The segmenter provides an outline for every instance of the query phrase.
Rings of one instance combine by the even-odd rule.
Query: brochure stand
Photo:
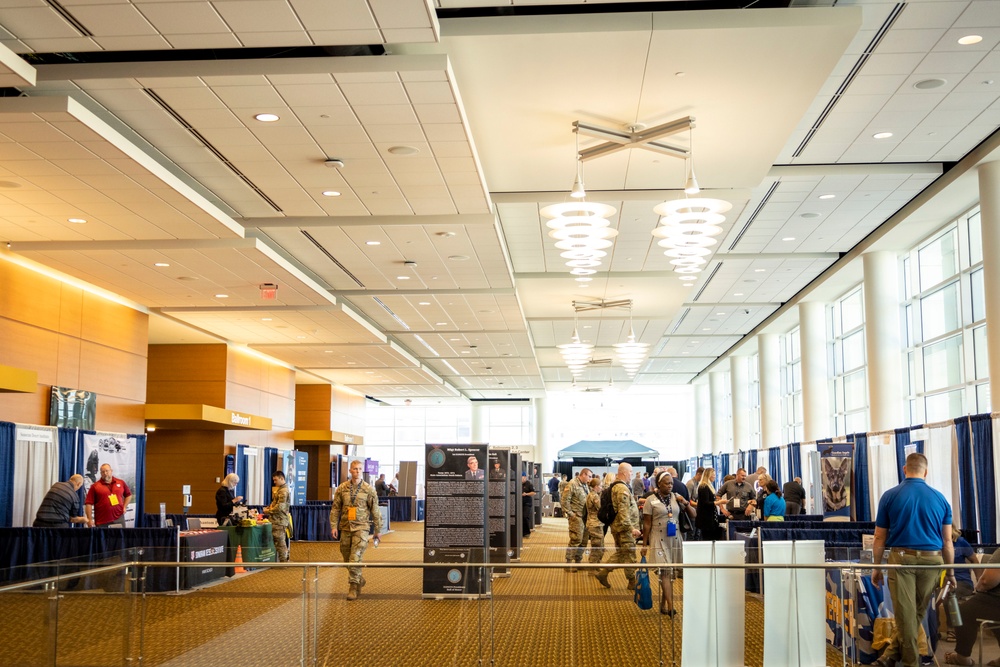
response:
[[[698,595],[686,595],[684,601],[683,626],[684,648],[682,655],[682,667],[744,667],[745,611],[744,570],[736,568],[726,569],[685,569],[685,590],[704,592]],[[745,553],[742,542],[685,542],[683,546],[683,563],[688,564],[745,564]]]

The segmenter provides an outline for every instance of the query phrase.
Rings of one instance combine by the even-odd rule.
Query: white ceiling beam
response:
[[[411,225],[430,226],[446,226],[450,225],[463,226],[493,225],[496,217],[492,214],[453,214],[451,215],[404,215],[382,216],[300,216],[248,218],[234,218],[237,222],[247,229],[341,227],[362,226],[407,226]]]
[[[668,122],[652,128],[646,128],[642,125],[631,125],[626,129],[608,128],[578,121],[573,122],[574,131],[581,135],[605,139],[606,143],[580,150],[579,157],[583,162],[626,149],[639,148],[650,150],[682,159],[690,157],[690,150],[656,141],[661,138],[682,132],[694,127],[694,118],[689,116],[684,118]]]
[[[916,163],[855,163],[833,164],[793,164],[773,165],[768,173],[768,178],[797,177],[854,176],[877,175],[940,175],[944,172],[943,164],[938,162]]]
[[[607,202],[614,201],[647,201],[659,203],[665,200],[677,199],[684,196],[683,187],[672,189],[624,190],[587,190],[587,201]],[[566,200],[567,190],[553,191],[490,192],[490,197],[494,204],[538,203],[543,204],[560,203]],[[752,193],[750,189],[742,188],[703,188],[699,196],[720,198],[730,201],[745,201],[751,199]]]
[[[516,293],[515,288],[487,288],[461,289],[436,289],[428,288],[424,289],[368,290],[364,289],[351,290],[347,289],[333,291],[336,294],[352,298],[363,296],[380,297],[391,296],[430,296],[434,295],[447,296],[480,295],[510,296]]]

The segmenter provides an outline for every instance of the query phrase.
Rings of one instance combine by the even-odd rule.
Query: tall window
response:
[[[781,357],[782,434],[784,443],[801,442],[803,435],[803,414],[800,343],[799,327],[780,337]]]
[[[830,313],[831,337],[830,353],[833,371],[831,399],[835,436],[866,431],[868,426],[868,402],[866,372],[864,310],[863,290],[859,285],[832,304]]]
[[[752,449],[759,449],[762,443],[761,426],[759,364],[759,354],[750,356],[748,369],[749,385],[748,405],[749,411],[749,444]]]
[[[991,408],[986,343],[982,249],[979,211],[977,207],[940,229],[915,247],[902,259],[902,273],[905,291],[904,337],[906,345],[906,378],[908,416],[911,424],[932,423],[971,413],[989,412]]]
[[[424,472],[425,445],[429,443],[468,443],[471,436],[471,409],[469,405],[457,406],[423,407],[419,406],[395,407],[369,403],[366,413],[365,444],[365,455],[379,462],[381,470],[387,473],[397,470],[400,461],[416,461],[418,465],[417,479],[422,481]]]

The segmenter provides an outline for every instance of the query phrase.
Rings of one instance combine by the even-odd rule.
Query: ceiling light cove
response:
[[[322,192],[322,195],[326,197],[340,197],[342,193],[338,191],[332,190],[327,190]]]
[[[254,117],[257,121],[262,122],[276,122],[281,118],[277,115],[272,113],[257,113]]]
[[[159,267],[164,268],[164,267],[168,267],[171,265],[168,263],[162,262],[158,262],[154,264],[155,267]]]
[[[69,217],[68,222],[75,224],[86,224],[88,220],[81,218],[70,218]]]
[[[893,136],[893,132],[878,132],[873,135],[873,139],[884,139],[889,138]]]
[[[229,295],[227,294],[223,294],[219,293],[221,294],[216,294],[215,293],[214,298],[216,298],[222,299],[229,298]]]
[[[972,45],[981,42],[983,38],[979,35],[972,34],[961,37],[957,40],[958,44],[963,45]]]
[[[379,241],[370,240],[365,242],[367,246],[376,246],[381,245],[381,242]]]

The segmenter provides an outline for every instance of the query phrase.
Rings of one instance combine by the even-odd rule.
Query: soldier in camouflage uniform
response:
[[[588,491],[588,486],[593,474],[589,469],[585,468],[580,471],[578,475],[566,485],[560,500],[563,513],[568,519],[569,541],[565,556],[569,572],[576,572],[575,563],[579,563],[583,560],[585,537],[586,533],[585,526],[586,503]]]
[[[629,484],[632,473],[632,466],[624,461],[619,464],[616,480],[624,482],[623,484],[614,484],[612,490],[612,503],[618,514],[610,527],[615,543],[616,551],[607,562],[611,563],[636,563],[636,539],[641,536],[639,509]],[[625,572],[629,590],[634,590],[636,583],[636,568],[626,568]],[[610,589],[608,578],[609,570],[601,568],[596,576],[601,585]]]
[[[603,557],[604,537],[604,527],[599,517],[602,489],[602,482],[600,476],[594,476],[589,483],[590,490],[586,502],[586,531],[585,544],[589,540],[590,553],[588,559],[591,564],[600,563]],[[592,569],[591,574],[595,575],[598,571]]]
[[[289,562],[289,551],[286,540],[286,532],[289,525],[290,513],[290,496],[284,473],[278,469],[272,474],[273,491],[271,504],[265,508],[264,512],[268,517],[271,524],[273,540],[278,562]]]
[[[378,540],[381,527],[381,518],[377,495],[373,487],[361,479],[362,463],[359,459],[350,463],[350,478],[336,488],[330,518],[332,538],[337,539],[340,533],[340,550],[345,562],[361,562],[369,541],[369,524],[374,523],[373,539]],[[348,567],[349,591],[346,600],[356,600],[366,582],[362,574],[362,568],[356,566]]]

